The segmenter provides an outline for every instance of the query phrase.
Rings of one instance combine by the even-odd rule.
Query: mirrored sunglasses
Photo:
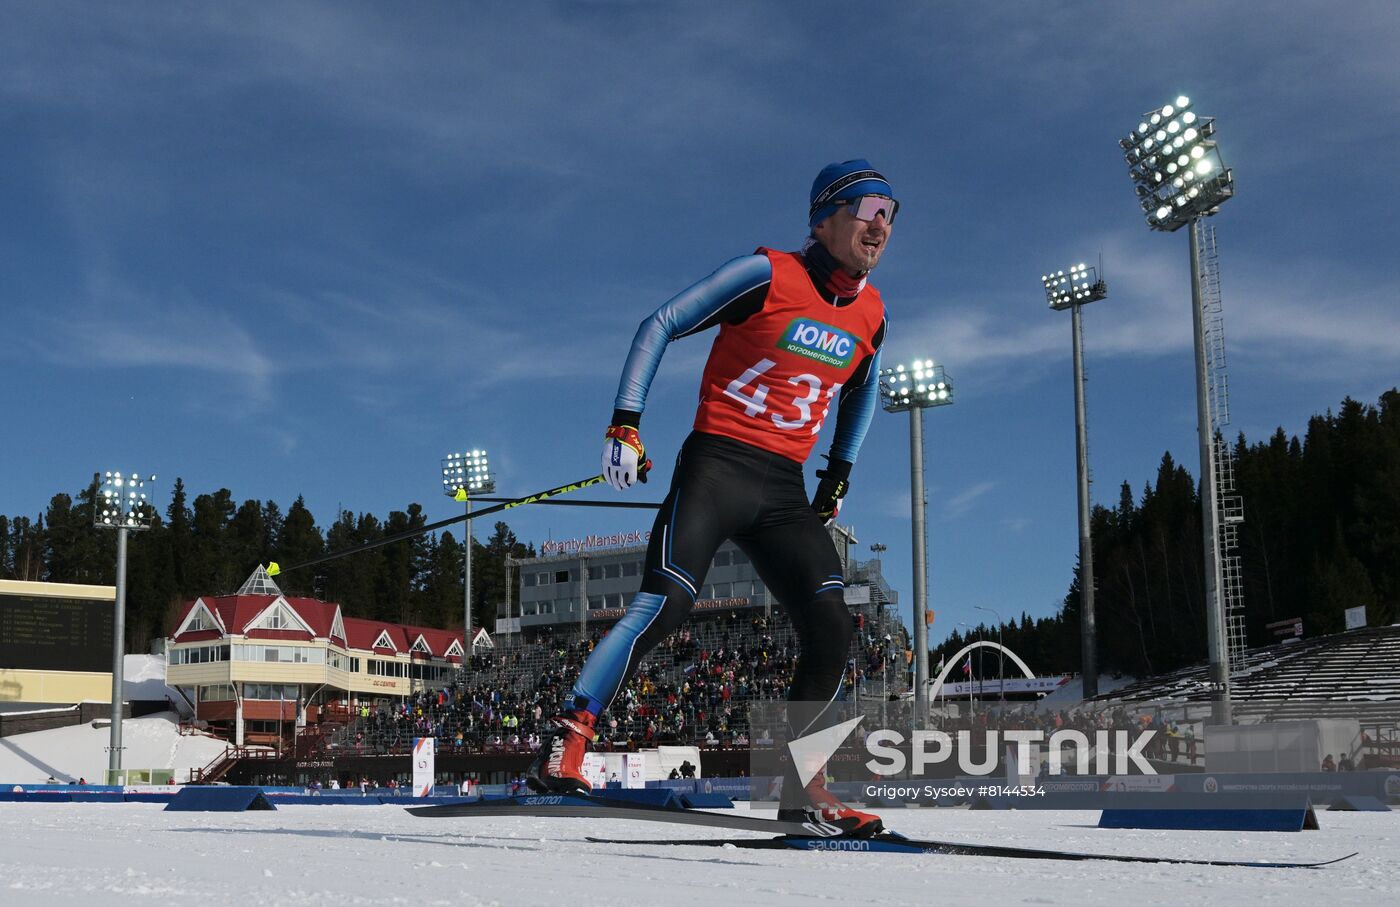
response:
[[[833,204],[850,207],[852,215],[856,218],[863,221],[872,221],[878,214],[883,214],[887,223],[892,224],[899,208],[899,203],[891,197],[876,195],[866,195],[849,199],[835,200]]]

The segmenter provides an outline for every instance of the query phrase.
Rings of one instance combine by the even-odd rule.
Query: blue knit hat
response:
[[[856,159],[827,165],[817,176],[813,183],[810,196],[809,227],[813,227],[836,212],[838,206],[831,202],[872,194],[894,197],[891,186],[882,174],[877,171],[864,159]]]

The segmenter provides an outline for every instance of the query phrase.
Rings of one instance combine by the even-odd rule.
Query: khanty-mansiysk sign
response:
[[[546,541],[540,545],[541,556],[546,557],[563,554],[577,553],[588,550],[634,546],[648,543],[651,534],[650,530],[635,530],[611,535],[589,535],[585,537]]]

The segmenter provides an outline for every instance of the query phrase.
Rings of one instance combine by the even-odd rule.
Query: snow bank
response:
[[[165,685],[166,667],[165,655],[129,654],[124,656],[123,671],[123,696],[126,701],[161,701],[168,700],[183,708],[185,702],[177,692]]]
[[[101,783],[107,767],[110,729],[104,721],[102,728],[94,728],[91,723],[0,738],[0,784],[7,786],[42,783],[51,775],[61,782],[85,778],[91,783]],[[204,767],[225,749],[226,742],[203,736],[180,736],[175,713],[165,713],[124,721],[123,726],[123,767],[130,769],[173,768],[176,781],[187,781],[189,768]]]

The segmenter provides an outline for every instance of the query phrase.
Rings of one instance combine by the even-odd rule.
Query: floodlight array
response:
[[[942,365],[937,365],[931,360],[915,360],[909,367],[901,364],[888,368],[882,368],[879,373],[880,391],[884,408],[891,412],[907,410],[912,408],[946,405],[953,403],[953,386]]]
[[[1084,304],[1105,298],[1107,294],[1105,282],[1097,278],[1096,269],[1081,262],[1067,270],[1053,271],[1041,276],[1049,306],[1053,309],[1062,310],[1078,304]]]
[[[1222,202],[1233,195],[1233,179],[1231,171],[1225,168],[1213,137],[1215,130],[1213,118],[1197,116],[1188,97],[1180,96],[1172,103],[1145,114],[1136,129],[1120,140],[1140,204],[1152,229],[1170,232],[1184,226],[1196,217],[1214,214]]]
[[[445,495],[454,496],[463,489],[469,493],[494,491],[494,481],[490,473],[487,452],[481,448],[461,453],[451,453],[442,459],[442,483]]]
[[[155,513],[144,491],[146,481],[154,482],[156,477],[152,475],[143,480],[137,473],[125,474],[109,471],[99,475],[98,501],[96,506],[95,525],[100,527],[142,530],[151,527]]]

